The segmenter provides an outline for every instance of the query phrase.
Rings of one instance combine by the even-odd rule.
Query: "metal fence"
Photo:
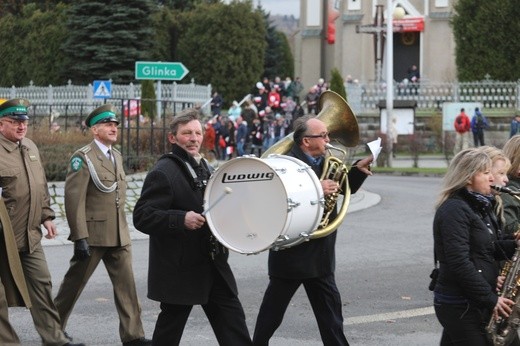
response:
[[[411,100],[417,102],[417,109],[441,109],[444,102],[481,102],[486,109],[494,109],[515,110],[520,109],[520,81],[514,82],[503,82],[497,81],[486,80],[477,82],[456,82],[436,83],[427,81],[423,81],[416,85],[400,83],[394,83],[393,88],[394,100]],[[372,113],[378,110],[378,104],[380,100],[386,99],[386,84],[370,83],[361,85],[349,83],[346,87],[349,103],[356,114],[367,113]]]
[[[50,116],[51,121],[60,116],[67,117],[72,116],[81,118],[87,115],[90,111],[106,102],[120,103],[124,100],[141,100],[141,85],[135,85],[131,83],[127,85],[112,84],[111,99],[94,98],[93,85],[73,85],[70,80],[66,86],[34,86],[31,82],[29,86],[22,87],[0,88],[0,98],[6,99],[19,98],[25,98],[31,102],[31,115],[36,116]],[[161,108],[162,102],[166,102],[171,106],[170,111],[194,105],[206,105],[204,111],[210,112],[206,101],[211,100],[211,85],[196,85],[193,81],[189,84],[161,83],[160,88],[156,88],[157,101],[160,109],[159,116],[166,110]]]

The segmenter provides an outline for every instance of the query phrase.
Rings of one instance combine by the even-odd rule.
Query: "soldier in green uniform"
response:
[[[124,345],[151,345],[151,340],[145,339],[141,316],[141,309],[137,294],[132,266],[131,241],[124,208],[126,196],[126,182],[121,153],[111,146],[117,141],[118,122],[114,105],[106,104],[91,112],[86,119],[86,126],[90,128],[94,138],[92,142],[74,153],[71,158],[65,184],[65,207],[67,220],[70,228],[70,240],[74,242],[74,254],[70,262],[70,266],[62,282],[55,300],[61,319],[64,330],[75,303],[101,260],[105,265],[113,286],[116,307],[120,322],[120,338]]]
[[[56,216],[50,206],[50,199],[44,169],[42,165],[39,152],[34,142],[26,137],[29,118],[27,109],[29,102],[23,99],[12,99],[0,104],[0,186],[2,190],[2,199],[5,204],[7,215],[2,216],[3,238],[5,242],[4,251],[0,251],[0,261],[3,265],[4,273],[10,270],[16,285],[20,288],[16,282],[16,267],[5,268],[7,262],[10,266],[16,262],[12,249],[16,246],[28,293],[21,304],[32,306],[30,310],[36,329],[42,339],[42,344],[55,346],[72,345],[61,329],[60,318],[52,299],[51,277],[41,243],[42,235],[42,223],[47,232],[46,238],[52,239],[58,234],[53,220]],[[11,345],[19,343],[10,326],[2,322],[0,326],[0,335],[9,337]],[[5,294],[0,293],[10,306],[17,305],[10,297],[11,285],[4,274],[2,281]],[[2,321],[8,317],[4,301],[2,307]],[[4,222],[8,216],[10,223]]]

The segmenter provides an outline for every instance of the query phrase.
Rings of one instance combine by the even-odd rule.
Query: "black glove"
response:
[[[89,246],[85,237],[82,239],[76,240],[74,244],[74,254],[73,259],[77,260],[82,261],[90,257],[90,253]]]

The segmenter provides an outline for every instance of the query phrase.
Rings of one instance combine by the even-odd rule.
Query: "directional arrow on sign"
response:
[[[187,75],[189,71],[182,63],[178,62],[153,62],[137,61],[135,64],[135,78],[138,80],[163,80],[178,81],[183,79]]]

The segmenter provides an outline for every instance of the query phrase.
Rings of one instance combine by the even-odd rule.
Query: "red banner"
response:
[[[339,2],[334,0],[329,0],[327,1],[328,5],[328,10],[327,37],[327,41],[330,45],[335,43],[335,35],[336,31],[335,24],[335,20],[340,16],[339,9]]]
[[[420,17],[414,17],[410,18],[406,18],[398,20],[393,20],[394,33],[395,32],[423,32],[424,30],[424,18]]]

